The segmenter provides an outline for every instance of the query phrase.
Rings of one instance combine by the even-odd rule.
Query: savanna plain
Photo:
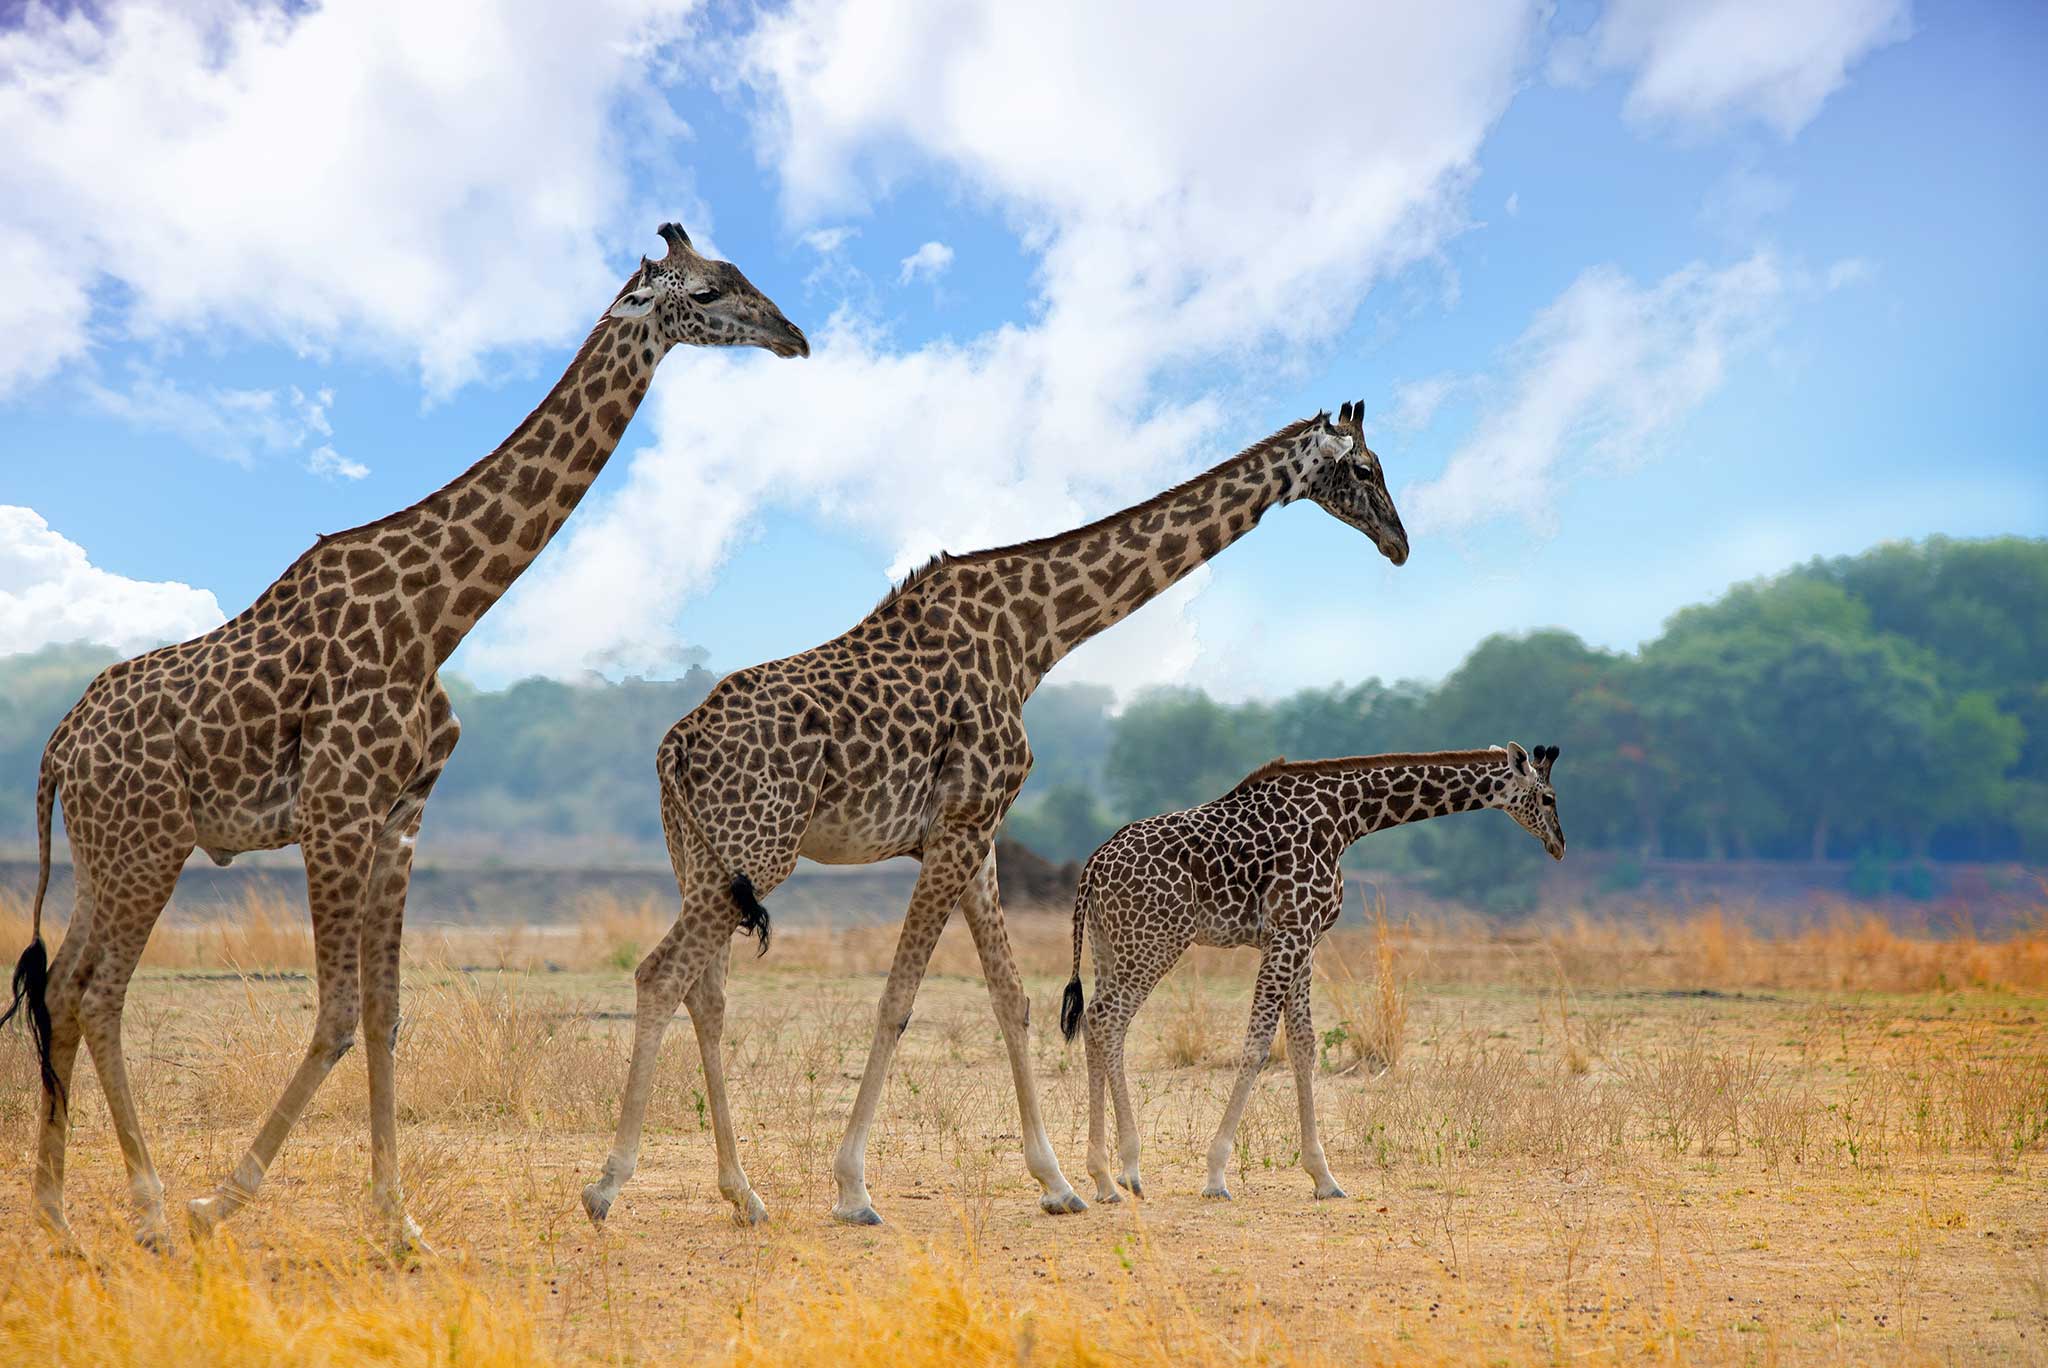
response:
[[[768,1226],[738,1229],[717,1190],[696,1045],[685,1016],[671,1026],[639,1173],[600,1233],[577,1201],[607,1151],[623,1079],[636,959],[667,929],[663,908],[592,898],[560,927],[418,929],[410,936],[400,1052],[402,1148],[412,1209],[437,1252],[402,1264],[383,1255],[367,1217],[366,1083],[357,1051],[329,1079],[252,1207],[209,1246],[148,1255],[128,1242],[125,1178],[96,1084],[80,1058],[69,1200],[84,1259],[56,1257],[27,1208],[36,1079],[25,1035],[0,1034],[0,1363],[982,1363],[1027,1364],[2048,1362],[2048,925],[1999,939],[1909,936],[1845,913],[1774,939],[1715,909],[1494,926],[1387,914],[1331,935],[1317,964],[1318,1092],[1327,1148],[1348,1199],[1318,1203],[1298,1165],[1291,1075],[1269,1069],[1240,1130],[1229,1204],[1201,1199],[1202,1160],[1241,1048],[1254,956],[1197,951],[1162,986],[1132,1030],[1132,1090],[1144,1123],[1146,1198],[1046,1217],[1022,1164],[1009,1071],[966,931],[949,928],[900,1051],[868,1155],[882,1229],[834,1226],[830,1164],[864,1058],[895,927],[784,930],[765,959],[735,943],[725,1043],[745,1166],[772,1210]],[[299,1057],[312,1019],[311,945],[302,910],[259,900],[226,920],[161,925],[127,1002],[128,1062],[174,1211],[228,1170]],[[1036,1070],[1062,1166],[1087,1196],[1085,1053],[1056,1032],[1071,924],[1061,910],[1011,912],[1011,934],[1032,992]],[[0,902],[0,944],[26,941],[25,907]]]

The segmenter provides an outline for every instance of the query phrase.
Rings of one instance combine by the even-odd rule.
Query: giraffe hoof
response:
[[[1221,1184],[1211,1184],[1204,1187],[1201,1194],[1203,1198],[1218,1201],[1233,1201],[1233,1196],[1227,1187]]]
[[[736,1204],[734,1219],[736,1224],[744,1228],[763,1224],[768,1221],[768,1213],[764,1203],[757,1195],[749,1190],[743,1203]]]
[[[136,1232],[135,1240],[138,1247],[154,1256],[163,1257],[172,1254],[172,1243],[168,1232],[159,1227]]]
[[[595,1226],[603,1228],[612,1206],[612,1198],[603,1195],[600,1184],[591,1184],[584,1189],[582,1195],[582,1203],[588,1217]]]
[[[1041,1198],[1041,1209],[1051,1215],[1078,1214],[1087,1210],[1087,1204],[1078,1193],[1070,1191],[1063,1194],[1045,1196]]]
[[[833,1214],[834,1219],[844,1224],[859,1226],[880,1226],[884,1221],[870,1204],[852,1210],[834,1209]]]
[[[1116,1181],[1135,1197],[1141,1199],[1145,1198],[1141,1180],[1135,1176],[1127,1178],[1119,1177]]]
[[[1122,1202],[1122,1194],[1116,1190],[1114,1186],[1104,1189],[1099,1184],[1096,1201],[1101,1204],[1118,1204]]]
[[[1334,1183],[1325,1188],[1318,1188],[1314,1196],[1318,1201],[1327,1200],[1342,1199],[1347,1197],[1345,1191]]]
[[[219,1197],[192,1199],[187,1205],[187,1221],[189,1232],[196,1243],[209,1239],[226,1215]]]

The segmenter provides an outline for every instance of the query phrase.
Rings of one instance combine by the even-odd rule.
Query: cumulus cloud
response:
[[[949,269],[954,259],[953,249],[945,243],[928,240],[910,255],[902,259],[898,278],[898,285],[907,285],[916,280],[935,281]]]
[[[1553,53],[1552,75],[1571,82],[1616,69],[1631,73],[1625,112],[1642,122],[1672,122],[1694,129],[1715,127],[1734,119],[1759,119],[1789,139],[1817,114],[1824,101],[1845,83],[1849,69],[1869,52],[1907,37],[1911,29],[1907,0],[1611,0],[1585,37],[1560,43]]]
[[[90,641],[132,652],[167,641],[191,638],[220,624],[224,617],[213,593],[176,582],[152,582],[127,578],[91,565],[84,549],[51,528],[43,517],[26,506],[0,505],[0,655],[34,650],[51,643]]]
[[[466,668],[572,672],[621,641],[650,639],[715,573],[736,534],[765,503],[793,504],[854,527],[893,548],[899,568],[939,546],[959,550],[1058,530],[1144,495],[1264,433],[1226,416],[1233,395],[1185,391],[1164,377],[1224,357],[1240,363],[1251,394],[1350,321],[1372,282],[1433,255],[1460,228],[1478,145],[1515,90],[1541,7],[1484,0],[1428,10],[1324,4],[1277,24],[1257,9],[1218,3],[1164,25],[1081,0],[1030,6],[807,0],[765,17],[738,51],[789,211],[799,224],[840,225],[868,210],[872,190],[918,174],[982,198],[1013,225],[1038,262],[1030,321],[904,351],[865,316],[848,309],[815,334],[808,362],[682,353],[668,361],[634,433],[651,435],[612,494],[571,522],[567,538],[483,625]],[[1103,669],[1121,686],[1177,677],[1186,653],[1159,648],[1144,659],[1075,663],[1073,674]],[[1372,99],[1359,98],[1359,63],[1374,71]],[[600,597],[619,610],[599,616],[579,609]],[[622,605],[613,590],[625,581],[642,591]]]
[[[1693,264],[1650,286],[1640,286],[1609,266],[1586,271],[1544,310],[1508,351],[1504,377],[1487,385],[1490,395],[1471,435],[1453,451],[1440,477],[1403,490],[1398,500],[1410,529],[1418,533],[1454,531],[1510,516],[1547,531],[1561,482],[1583,465],[1614,466],[1639,461],[1661,436],[1719,387],[1730,359],[1771,327],[1786,287],[1785,276],[1772,256],[1761,254],[1719,270]]]
[[[633,160],[680,131],[654,90],[659,44],[677,34],[692,0],[599,0],[568,7],[544,0],[488,5],[421,5],[394,0],[335,6],[136,3],[106,7],[33,5],[0,39],[0,184],[0,395],[87,351],[96,323],[142,337],[220,325],[303,349],[345,342],[418,364],[431,388],[446,389],[474,374],[480,354],[495,347],[561,340],[586,326],[617,281],[605,258],[620,247],[618,225],[687,206],[636,204]]]

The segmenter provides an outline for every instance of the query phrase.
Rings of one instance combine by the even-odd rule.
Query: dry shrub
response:
[[[1180,982],[1154,994],[1152,1015],[1161,1052],[1166,1062],[1175,1067],[1193,1067],[1206,1065],[1219,1059],[1226,1036],[1220,1025],[1214,1001],[1197,980],[1183,977]]]
[[[1695,1022],[1676,1045],[1652,1048],[1641,1055],[1617,1062],[1617,1071],[1625,1088],[1637,1097],[1654,1133],[1676,1153],[1711,1154],[1724,1138],[1733,1150],[1740,1147],[1747,1107],[1769,1078],[1770,1069],[1755,1046],[1741,1054],[1712,1047],[1705,1022]]]
[[[1376,895],[1372,904],[1372,979],[1363,982],[1340,944],[1329,947],[1316,959],[1337,1017],[1333,1027],[1325,1032],[1326,1055],[1333,1048],[1340,1068],[1348,1070],[1362,1064],[1374,1072],[1385,1072],[1399,1061],[1406,1036],[1409,1010],[1407,976],[1399,964],[1383,895]]]
[[[1953,1064],[1947,1077],[1963,1144],[1983,1151],[2000,1169],[2012,1168],[2029,1150],[2039,1150],[2048,1139],[2048,1059],[2037,1057],[2029,1059],[1998,1059],[1985,1062],[1960,1061]]]

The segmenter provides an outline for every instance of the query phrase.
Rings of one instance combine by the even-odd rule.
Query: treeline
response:
[[[1369,682],[1304,691],[1276,701],[1222,704],[1190,689],[1145,692],[1118,712],[1107,688],[1048,685],[1026,707],[1037,767],[1010,820],[1009,835],[1058,860],[1083,856],[1124,820],[1209,799],[1264,759],[1449,748],[1517,740],[1563,746],[1557,777],[1572,848],[1649,858],[2048,860],[2048,541],[2009,538],[1884,546],[1856,557],[1815,562],[1680,612],[1638,653],[1603,652],[1560,630],[1489,637],[1441,684]],[[532,680],[495,692],[452,681],[465,736],[430,809],[429,834],[496,838],[510,851],[532,837],[601,836],[659,849],[652,753],[665,728],[703,697],[716,676],[698,668],[679,681],[581,685]],[[72,645],[0,661],[0,834],[28,835],[36,759],[52,725],[111,653]],[[1362,844],[1360,862],[1432,870],[1446,892],[1510,907],[1541,853],[1506,821],[1473,817],[1430,823]]]
[[[2048,859],[2048,542],[2015,538],[1967,542],[1938,539],[1814,563],[1679,612],[1637,653],[1598,651],[1563,630],[1489,637],[1440,685],[1367,683],[1301,692],[1276,702],[1224,705],[1190,689],[1149,692],[1112,717],[1105,691],[1045,690],[1026,709],[1040,770],[1010,819],[1015,837],[1054,856],[1082,855],[1124,819],[1205,800],[1273,754],[1303,757],[1459,747],[1515,740],[1563,746],[1556,778],[1572,847],[1650,858]],[[1361,845],[1360,862],[1435,868],[1451,892],[1481,897],[1540,854],[1506,822],[1469,818],[1432,822]]]

